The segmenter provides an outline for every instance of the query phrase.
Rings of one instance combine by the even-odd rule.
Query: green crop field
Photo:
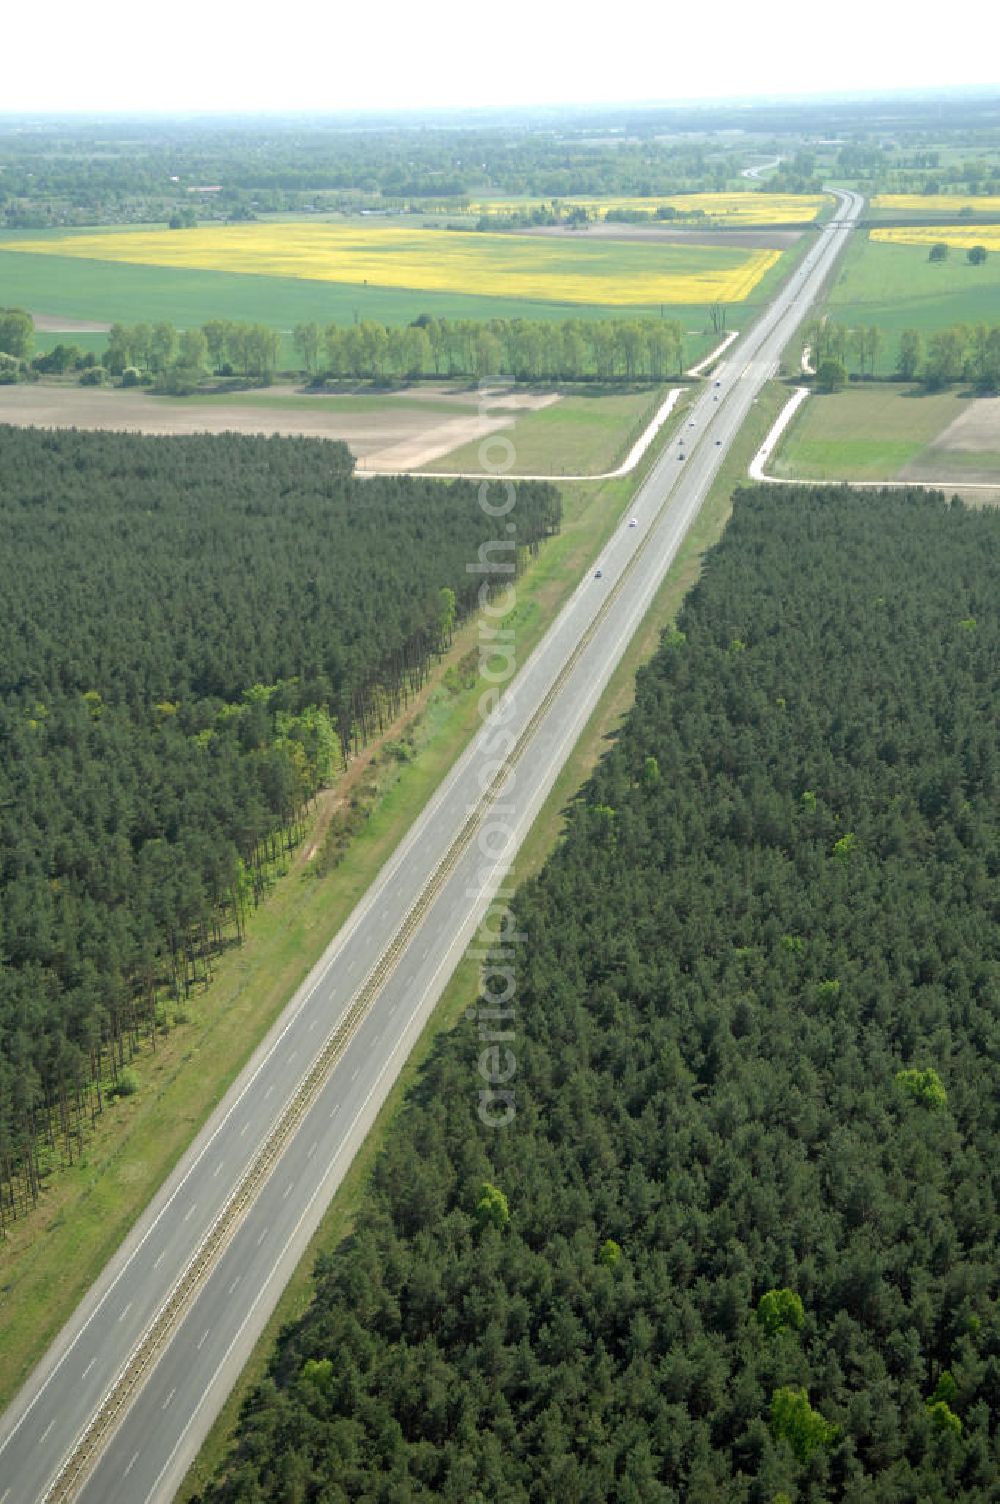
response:
[[[785,478],[828,480],[887,480],[896,478],[903,468],[919,460],[955,418],[970,407],[970,400],[951,392],[922,395],[902,386],[865,386],[830,395],[812,396],[801,405],[770,466],[771,474]]]
[[[907,327],[929,332],[964,322],[996,321],[1000,310],[1000,256],[991,256],[981,266],[970,265],[962,251],[952,250],[946,261],[930,263],[926,247],[872,242],[860,231],[853,237],[827,301],[827,311],[838,323],[878,325],[890,335],[882,362],[883,369],[889,369],[895,356],[894,336]]]

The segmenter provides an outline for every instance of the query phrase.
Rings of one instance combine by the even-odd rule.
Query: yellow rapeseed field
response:
[[[597,218],[604,218],[609,210],[641,210],[652,212],[662,206],[672,207],[685,214],[700,212],[720,224],[749,226],[766,223],[790,223],[813,219],[828,200],[828,195],[769,194],[749,191],[745,192],[689,194],[666,197],[613,197],[604,198],[565,196],[559,200],[563,208],[582,207]],[[469,206],[472,212],[483,214],[511,212],[539,207],[543,200],[525,200],[487,201]]]
[[[779,257],[779,251],[594,241],[412,229],[370,224],[282,223],[167,230],[100,233],[5,243],[4,250],[181,268],[485,296],[615,306],[743,301]]]
[[[874,196],[871,200],[871,208],[907,211],[943,212],[956,214],[963,209],[971,209],[975,212],[993,214],[1000,213],[1000,196],[966,197],[955,195],[884,194]]]
[[[966,249],[980,245],[989,251],[1000,252],[1000,225],[936,225],[932,226],[898,227],[874,229],[869,233],[872,240],[899,244],[918,245],[932,245],[936,243],[944,243],[952,247]]]

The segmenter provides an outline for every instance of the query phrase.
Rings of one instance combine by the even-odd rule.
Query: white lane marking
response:
[[[311,1159],[316,1150],[317,1146],[317,1141],[314,1140],[307,1152],[307,1160]]]
[[[340,1110],[340,1103],[334,1106],[329,1115],[331,1120],[336,1117]],[[0,1504],[2,1504],[1,1500]]]
[[[373,1036],[372,1043],[373,1048],[378,1045],[380,1041],[382,1036],[380,1031]]]
[[[44,1443],[55,1423],[55,1417],[49,1423],[41,1435],[38,1444],[40,1446]]]
[[[270,1228],[266,1226],[265,1227],[257,1239],[257,1247],[261,1246]]]
[[[165,1411],[170,1405],[176,1393],[176,1387],[170,1391],[170,1392],[163,1404],[161,1408]]]
[[[153,1265],[154,1270],[159,1267],[160,1264],[166,1255],[166,1250],[164,1249],[157,1257]]]
[[[200,1351],[210,1333],[211,1328],[207,1328],[203,1333],[196,1345],[196,1349]]]
[[[293,1180],[288,1183],[288,1184],[283,1194],[283,1199],[287,1199],[288,1196],[291,1192],[295,1185],[295,1181]]]
[[[198,1204],[193,1202],[188,1211],[185,1215],[183,1221],[186,1223],[194,1213]]]
[[[213,1178],[217,1178],[224,1166],[224,1161],[219,1161],[215,1168],[213,1172]]]
[[[133,1468],[139,1457],[140,1453],[136,1451],[126,1467],[122,1475],[123,1480],[129,1475]]]
[[[240,1282],[242,1276],[238,1274],[229,1287],[227,1293],[228,1295],[232,1295]]]
[[[268,1087],[264,1094],[265,1100],[272,1094],[274,1090],[273,1084],[268,1086]]]
[[[118,1319],[120,1322],[124,1320],[132,1306],[133,1302],[129,1301],[123,1309]]]
[[[85,1379],[95,1365],[97,1361],[96,1357],[93,1357],[81,1375],[81,1379]],[[0,1504],[2,1504],[1,1500]]]
[[[296,1060],[298,1055],[298,1051],[296,1050],[289,1053],[287,1057],[287,1063],[292,1064]]]
[[[6,1501],[10,1498],[11,1489],[7,1488],[1,1496],[0,1494],[0,1504],[6,1504]]]
[[[309,1025],[309,1032],[315,1031],[314,1030],[318,1021],[314,1018]]]
[[[360,1067],[355,1067],[352,1073],[351,1077],[351,1081],[356,1080],[359,1074]]]
[[[243,1126],[241,1130],[240,1137],[244,1136],[249,1130],[251,1126],[251,1122],[249,1119]]]

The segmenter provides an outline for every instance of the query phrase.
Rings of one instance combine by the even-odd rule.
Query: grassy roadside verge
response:
[[[703,554],[718,540],[730,515],[732,490],[745,478],[748,465],[786,399],[787,389],[774,381],[764,389],[723,464],[710,493],[643,622],[614,673],[592,717],[566,763],[518,855],[512,877],[518,882],[538,871],[562,835],[566,807],[597,762],[633,702],[636,670],[655,653],[662,630],[672,622],[687,592],[699,576]],[[394,1117],[442,1031],[452,1029],[477,992],[478,962],[464,955],[289,1284],[283,1293],[262,1336],[177,1495],[175,1504],[191,1504],[222,1462],[232,1442],[242,1403],[264,1374],[280,1329],[303,1314],[313,1295],[312,1268],[319,1253],[331,1251],[348,1235],[363,1199],[372,1166],[393,1127]],[[633,494],[631,485],[622,496]]]
[[[300,852],[254,917],[245,946],[221,956],[210,991],[190,1000],[189,1019],[134,1061],[141,1090],[110,1105],[86,1145],[82,1161],[52,1174],[38,1211],[13,1226],[0,1249],[0,1406],[8,1402],[73,1310],[406,831],[478,725],[476,676],[461,678],[461,661],[476,649],[477,623],[464,626],[418,709],[411,708],[389,735],[409,737],[419,755],[402,762],[388,754],[378,761],[378,800],[342,863],[324,878],[311,875]],[[632,488],[622,482],[565,487],[563,532],[548,542],[519,584],[516,627],[520,654],[526,656],[617,523]],[[679,419],[666,424],[657,450]]]

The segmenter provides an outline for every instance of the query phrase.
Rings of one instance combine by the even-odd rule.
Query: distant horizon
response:
[[[908,19],[899,6],[842,0],[818,39],[812,22],[804,22],[799,0],[774,0],[765,18],[750,8],[720,0],[675,16],[648,0],[639,0],[626,12],[568,26],[565,14],[527,0],[507,0],[503,7],[471,12],[463,0],[433,0],[419,8],[389,0],[375,9],[335,10],[314,0],[286,0],[279,16],[230,1],[175,0],[168,10],[140,16],[127,0],[92,0],[88,7],[57,0],[48,6],[17,6],[5,20],[6,54],[21,64],[5,78],[3,115],[322,115],[609,107],[670,107],[840,95],[922,91],[998,89],[991,49],[970,46],[969,27],[944,28]]]
[[[530,118],[540,115],[611,115],[617,112],[679,114],[717,109],[790,108],[827,103],[858,104],[886,102],[986,98],[995,93],[1000,126],[1000,83],[975,83],[908,85],[803,91],[705,95],[696,97],[538,100],[504,104],[355,105],[336,108],[282,106],[254,109],[237,106],[183,106],[39,108],[0,108],[0,122],[84,120],[88,121],[115,120],[198,122],[204,120],[252,122],[257,120],[298,121],[408,120]]]

